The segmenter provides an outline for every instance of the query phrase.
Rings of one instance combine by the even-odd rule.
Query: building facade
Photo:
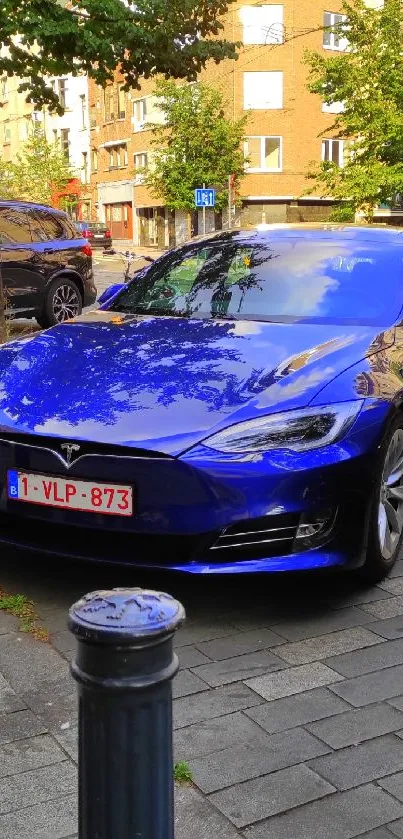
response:
[[[14,77],[0,79],[0,154],[5,161],[11,161],[21,151],[31,132],[35,126],[41,128],[49,142],[57,142],[69,161],[74,175],[81,183],[79,202],[71,206],[71,214],[88,219],[93,212],[91,205],[90,176],[90,137],[88,99],[88,82],[86,76],[51,77],[50,82],[65,110],[62,117],[50,112],[45,108],[39,110],[26,101],[26,93],[20,93],[18,89],[21,80]]]
[[[222,91],[229,117],[236,118],[246,113],[248,117],[245,142],[245,157],[249,160],[239,196],[243,206],[231,217],[231,225],[254,226],[258,224],[324,220],[329,216],[333,203],[307,191],[313,187],[305,176],[313,164],[330,159],[342,166],[346,150],[343,140],[337,138],[333,128],[334,116],[342,107],[342,103],[330,106],[307,90],[308,69],[303,57],[306,49],[333,55],[345,50],[347,41],[326,28],[343,21],[340,0],[289,0],[257,3],[253,0],[237,0],[223,18],[226,38],[243,43],[238,60],[212,64],[201,75],[201,79]],[[104,91],[89,82],[93,206],[99,217],[110,224],[114,238],[133,239],[137,245],[165,247],[184,240],[188,232],[185,214],[169,211],[144,187],[141,174],[135,174],[150,162],[152,150],[149,124],[161,118],[152,93],[154,85],[152,80],[145,81],[140,91],[133,90],[126,94],[117,80]],[[228,226],[227,213],[220,218],[210,210],[207,214],[207,230]],[[194,213],[193,233],[201,231],[200,218]],[[368,5],[377,5],[381,0],[368,0]]]

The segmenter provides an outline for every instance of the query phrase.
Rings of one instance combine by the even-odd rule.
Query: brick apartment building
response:
[[[87,77],[81,76],[50,77],[48,81],[58,96],[61,104],[65,110],[63,115],[50,113],[46,107],[38,109],[26,99],[26,92],[20,92],[19,87],[22,80],[17,77],[0,76],[0,157],[4,162],[14,161],[35,128],[43,132],[50,143],[57,142],[70,164],[72,171],[71,193],[65,196],[70,198],[70,212],[80,217],[87,218],[91,212],[91,201],[89,163],[90,136],[88,121],[88,88]]]
[[[201,77],[222,91],[227,105],[228,115],[237,117],[247,111],[249,115],[246,132],[245,153],[249,159],[249,167],[241,187],[242,207],[233,223],[251,226],[266,222],[308,221],[327,218],[332,203],[314,195],[307,196],[306,172],[312,162],[327,158],[343,165],[343,141],[334,138],[331,128],[337,107],[328,108],[319,97],[308,92],[306,85],[308,72],[303,60],[305,49],[335,51],[345,50],[346,42],[323,28],[339,21],[341,5],[337,0],[286,0],[282,3],[257,3],[252,0],[237,0],[224,17],[226,38],[244,43],[239,59],[208,67]],[[161,118],[152,95],[153,81],[145,81],[140,91],[125,92],[117,80],[104,91],[90,81],[89,100],[93,215],[109,223],[114,238],[133,239],[137,245],[163,247],[182,241],[187,232],[184,213],[170,212],[151,196],[134,170],[145,166],[150,157],[150,133],[146,124]],[[208,229],[227,224],[227,219],[215,217],[212,211],[207,212]],[[194,229],[197,233],[198,221],[195,213]],[[367,0],[372,5],[380,0]]]

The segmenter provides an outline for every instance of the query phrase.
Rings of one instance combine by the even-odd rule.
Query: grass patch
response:
[[[12,595],[0,590],[0,609],[18,618],[20,623],[19,628],[20,632],[31,633],[38,641],[49,642],[49,633],[39,624],[39,617],[35,610],[34,604],[23,595],[20,594]]]
[[[193,779],[192,774],[190,767],[186,761],[181,761],[176,763],[174,767],[174,778],[177,783],[192,783]]]

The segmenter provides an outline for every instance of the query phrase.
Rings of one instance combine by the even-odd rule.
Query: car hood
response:
[[[245,321],[208,321],[173,318],[124,316],[98,311],[61,325],[26,340],[5,345],[0,351],[0,429],[137,447],[175,455],[229,424],[275,411],[305,406],[337,375],[375,349],[384,339],[374,327],[268,323]]]

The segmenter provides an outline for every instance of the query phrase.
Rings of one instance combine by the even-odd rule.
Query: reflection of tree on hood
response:
[[[206,411],[218,410],[239,403],[239,378],[248,379],[254,372],[250,364],[246,364],[238,347],[243,336],[234,336],[232,324],[218,324],[212,321],[188,321],[180,319],[129,319],[120,323],[103,322],[99,320],[64,325],[43,333],[20,347],[20,352],[15,354],[8,368],[0,374],[0,410],[6,410],[6,418],[32,429],[52,420],[65,421],[74,426],[89,420],[113,426],[121,414],[168,406],[185,399],[202,401]],[[250,394],[246,392],[241,401],[246,401]]]
[[[208,264],[201,272],[187,298],[187,315],[191,316],[201,310],[217,318],[241,314],[246,293],[254,287],[262,292],[261,278],[257,269],[263,264],[278,256],[268,250],[261,250],[257,251],[251,246],[241,246],[236,243],[231,243],[219,252],[216,266]],[[202,296],[204,291],[212,291],[210,302],[202,297],[199,304],[195,305],[198,296]],[[237,293],[239,298],[237,306],[230,306],[231,302],[235,301]],[[202,305],[209,303],[210,311],[206,310]]]

